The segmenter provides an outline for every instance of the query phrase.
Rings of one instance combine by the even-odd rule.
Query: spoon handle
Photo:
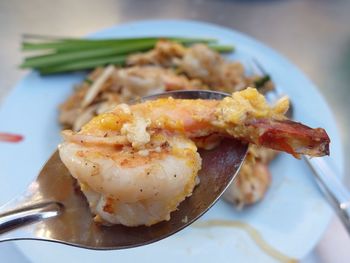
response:
[[[60,214],[63,208],[62,204],[55,202],[45,202],[41,203],[38,203],[20,207],[13,210],[7,211],[0,214],[0,234],[3,234],[9,231],[19,228],[28,224],[32,223],[53,217],[54,217]]]
[[[338,215],[349,234],[350,234],[350,193],[343,183],[341,181],[334,168],[323,158],[311,158],[304,157],[304,159],[313,171],[320,187],[323,192],[328,199]]]

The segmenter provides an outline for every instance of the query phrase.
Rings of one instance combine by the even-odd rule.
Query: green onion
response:
[[[127,38],[123,39],[69,39],[39,43],[35,42],[28,42],[24,41],[22,44],[22,51],[29,51],[49,49],[54,49],[57,51],[63,51],[74,50],[86,47],[91,47],[89,48],[112,46],[127,45],[136,43],[140,43],[151,42],[155,43],[161,38]],[[208,44],[217,42],[215,39],[187,38],[163,38],[165,39],[177,42],[184,44],[203,43],[207,43]]]
[[[92,69],[99,66],[104,66],[110,64],[118,65],[122,65],[124,64],[126,60],[126,56],[118,56],[114,57],[110,57],[96,58],[67,63],[65,64],[48,67],[38,68],[40,73],[44,75],[56,73],[60,73],[65,72],[81,70]]]
[[[83,59],[95,58],[108,56],[112,56],[132,53],[134,52],[145,51],[151,49],[155,45],[155,41],[153,40],[151,41],[138,43],[138,42],[120,46],[118,47],[107,47],[90,49],[86,50],[71,52],[59,52],[52,54],[27,58],[21,66],[22,68],[26,68],[48,66],[67,63],[72,62]]]
[[[271,77],[267,74],[263,76],[254,82],[256,88],[259,89],[263,87],[264,87],[264,86],[267,82],[271,80]]]
[[[90,85],[94,82],[90,79],[88,78],[85,78],[84,81],[85,82],[89,85]]]
[[[164,39],[180,43],[187,46],[197,43],[204,43],[217,52],[231,52],[235,49],[231,46],[225,45],[218,45],[217,40],[208,38],[192,38],[170,37],[155,37],[131,38],[95,39],[64,38],[36,35],[25,35],[22,44],[22,51],[31,51],[40,54],[30,57],[26,57],[20,67],[37,69],[42,74],[49,74],[82,70],[92,69],[99,66],[104,66],[108,64],[123,65],[130,54],[147,51],[153,48],[160,39]]]
[[[234,51],[234,47],[233,46],[225,45],[214,45],[210,44],[212,45],[208,45],[208,47],[218,52],[223,53],[229,53]]]

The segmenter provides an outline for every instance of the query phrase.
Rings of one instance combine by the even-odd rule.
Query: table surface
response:
[[[192,19],[210,22],[232,28],[252,36],[268,45],[286,56],[311,78],[326,98],[334,113],[344,145],[346,160],[345,172],[350,169],[350,121],[348,115],[350,96],[350,1],[346,0],[241,0],[176,0],[170,1],[160,0],[88,1],[78,0],[72,1],[66,0],[56,1],[34,0],[28,1],[13,0],[0,2],[0,31],[3,37],[0,42],[0,72],[3,72],[0,81],[0,102],[16,83],[26,73],[17,69],[21,59],[19,43],[22,33],[31,33],[68,36],[81,36],[120,23],[145,19]],[[301,262],[307,263],[316,262],[328,263],[332,262],[347,262],[350,258],[350,239],[338,219],[334,218],[319,244],[311,254]],[[350,176],[346,175],[346,184],[350,186]]]

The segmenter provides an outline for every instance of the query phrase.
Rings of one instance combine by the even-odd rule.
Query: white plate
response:
[[[310,171],[303,161],[298,161],[287,155],[281,155],[272,163],[273,183],[264,200],[260,203],[240,212],[235,211],[231,206],[223,202],[216,204],[206,215],[201,218],[200,222],[214,219],[244,222],[257,230],[268,245],[287,257],[299,259],[305,256],[315,245],[326,228],[332,213],[326,202],[317,189]],[[76,74],[42,77],[33,72],[22,80],[3,104],[0,113],[0,131],[24,134],[25,140],[17,144],[0,143],[1,180],[0,203],[3,203],[23,191],[31,180],[35,178],[42,165],[54,150],[60,140],[57,119],[57,106],[71,93],[72,85],[83,79],[84,74]],[[293,65],[274,51],[253,39],[235,31],[209,24],[190,21],[161,20],[132,23],[110,28],[94,34],[95,37],[157,36],[170,35],[168,36],[211,37],[219,39],[221,43],[234,45],[237,51],[229,58],[246,60],[252,57],[256,58],[271,75],[280,90],[289,95],[295,107],[295,119],[314,127],[324,127],[332,139],[330,159],[340,172],[343,168],[343,156],[337,128],[331,111],[313,84]],[[255,242],[244,228],[219,226],[206,228],[190,227],[179,233],[162,241],[143,247],[119,251],[97,252],[45,242],[21,241],[14,243],[32,262],[108,262],[127,262],[139,260],[143,262],[191,262],[198,259],[204,262],[247,262],[277,262],[287,260],[282,255],[279,260],[267,253]]]

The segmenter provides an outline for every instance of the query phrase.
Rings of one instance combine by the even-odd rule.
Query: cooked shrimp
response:
[[[80,183],[89,201],[92,211],[97,215],[96,220],[123,224],[128,226],[151,225],[170,218],[170,214],[186,197],[190,196],[195,186],[201,161],[193,140],[215,135],[238,138],[252,143],[288,152],[294,155],[307,154],[317,156],[328,154],[329,138],[323,129],[314,129],[286,120],[283,114],[288,106],[288,101],[280,100],[274,107],[270,107],[262,96],[254,89],[246,89],[220,101],[212,100],[183,100],[169,98],[146,102],[130,106],[123,104],[118,105],[113,111],[102,114],[94,118],[77,133],[64,132],[65,141],[59,148],[61,158],[72,174]],[[213,140],[209,138],[208,143],[212,146]]]
[[[96,133],[103,134],[110,131],[123,131],[122,126],[129,123],[131,119],[135,122],[140,119],[147,120],[147,130],[159,129],[182,133],[191,138],[203,137],[215,133],[224,136],[231,136],[261,146],[289,153],[294,155],[303,154],[314,156],[321,156],[329,154],[329,137],[322,128],[313,129],[302,124],[287,120],[284,114],[288,108],[288,99],[282,98],[275,106],[270,107],[263,96],[255,89],[249,88],[244,91],[233,93],[232,97],[227,97],[221,101],[215,100],[184,100],[169,98],[156,100],[134,105],[128,108],[127,112],[122,112],[118,106],[114,111],[95,117],[90,123],[83,127],[81,133]]]
[[[79,143],[76,142],[76,135],[66,134],[66,141],[59,146],[60,155],[62,160],[69,169],[71,173],[78,181],[89,202],[92,212],[97,215],[94,220],[112,224],[122,224],[128,226],[151,225],[161,221],[170,219],[170,214],[186,197],[191,195],[196,183],[196,177],[201,165],[201,161],[195,145],[192,141],[181,135],[165,134],[153,134],[151,139],[152,143],[145,145],[142,150],[137,150],[129,144],[118,144],[118,139],[101,144],[95,141],[89,143],[89,138],[80,137]]]

